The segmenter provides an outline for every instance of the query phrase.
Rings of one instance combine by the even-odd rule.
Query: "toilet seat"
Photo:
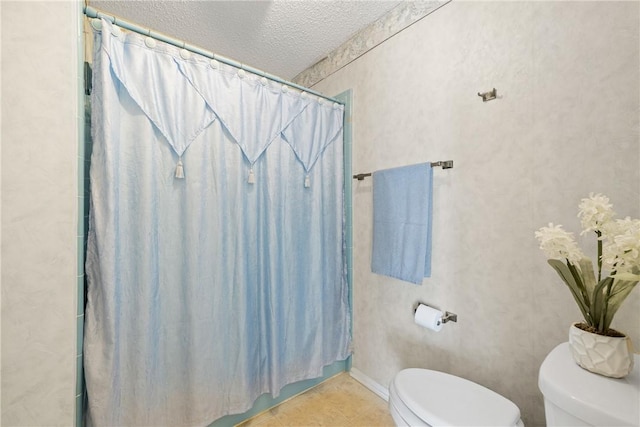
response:
[[[480,385],[462,378],[442,372],[430,370],[411,368],[399,372],[394,379],[390,388],[390,407],[392,412],[401,417],[404,423],[408,425],[437,426],[512,426],[521,425],[519,409],[515,404],[502,396]]]
[[[413,413],[402,401],[398,396],[394,383],[392,381],[389,392],[389,407],[391,415],[397,427],[398,426],[425,427],[430,427],[426,423]]]

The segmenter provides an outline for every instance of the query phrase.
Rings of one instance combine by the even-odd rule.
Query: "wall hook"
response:
[[[478,96],[482,97],[483,102],[486,102],[497,98],[497,92],[495,88],[493,88],[493,90],[488,92],[480,93],[479,91]]]

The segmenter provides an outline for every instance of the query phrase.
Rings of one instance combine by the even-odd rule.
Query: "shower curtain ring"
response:
[[[182,48],[180,51],[180,57],[185,60],[187,60],[191,57],[191,53],[190,51],[186,49],[186,45],[185,41],[182,41]]]

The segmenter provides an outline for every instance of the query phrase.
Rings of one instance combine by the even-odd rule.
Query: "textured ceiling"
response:
[[[324,1],[312,0],[234,1],[156,1],[91,0],[89,5],[102,11],[149,28],[286,79],[291,79],[338,47],[358,31],[371,23],[399,4],[400,1]]]

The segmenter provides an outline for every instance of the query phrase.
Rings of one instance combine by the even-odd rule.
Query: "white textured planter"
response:
[[[609,377],[616,378],[621,378],[627,375],[632,371],[634,362],[632,347],[630,339],[626,336],[622,337],[612,337],[595,334],[576,327],[576,322],[570,327],[569,336],[569,346],[574,359],[577,364],[588,371]]]

